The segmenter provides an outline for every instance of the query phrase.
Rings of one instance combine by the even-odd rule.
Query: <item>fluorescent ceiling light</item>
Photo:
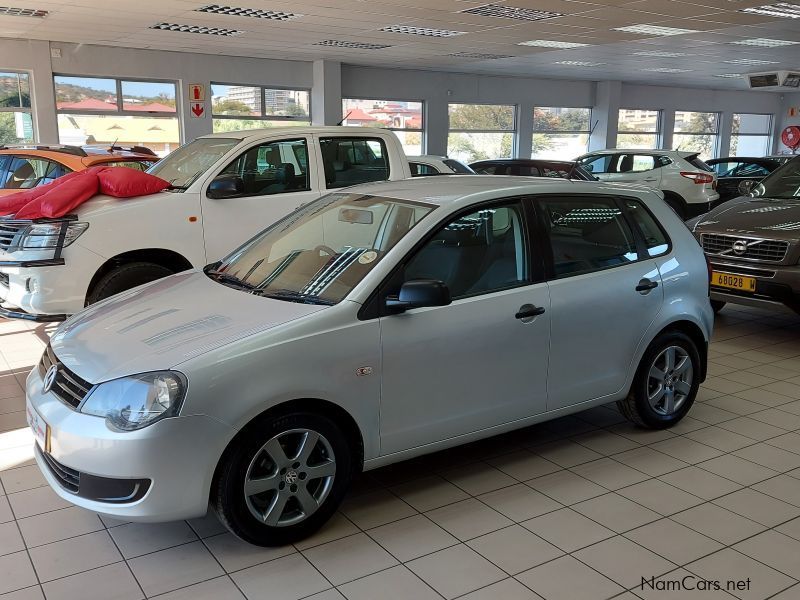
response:
[[[697,30],[666,27],[644,24],[640,24],[616,28],[611,29],[614,31],[619,31],[629,33],[634,33],[661,36],[666,36],[681,35],[691,33],[697,33]]]
[[[525,46],[540,47],[564,49],[569,49],[589,46],[589,44],[565,41],[547,40],[528,40],[530,41],[519,42],[517,45]]]
[[[215,4],[210,4],[194,10],[194,12],[201,12],[215,14],[220,14],[234,16],[248,17],[280,21],[287,21],[304,16],[301,14],[282,11],[256,9],[252,8],[234,7]]]
[[[667,73],[683,73],[692,71],[688,69],[673,68],[661,67],[656,68],[649,68],[639,69],[642,71],[654,72]]]
[[[775,64],[779,64],[779,61],[774,61],[755,59],[742,58],[740,59],[735,59],[723,61],[723,62],[728,64],[751,65],[758,65]]]
[[[499,59],[514,58],[510,55],[503,55],[483,53],[467,52],[458,52],[454,53],[448,54],[448,56],[460,58],[470,58],[484,60],[495,60]]]
[[[32,18],[45,18],[50,12],[46,10],[0,6],[0,15],[5,16],[34,17]]]
[[[311,45],[316,45],[332,47],[337,47],[359,49],[368,49],[372,50],[389,48],[392,45],[357,42],[337,40],[322,40],[324,41],[317,42]]]
[[[572,66],[592,67],[604,65],[607,63],[595,62],[577,61],[565,60],[567,61],[557,61],[552,64]]]
[[[525,21],[535,21],[564,16],[560,13],[534,9],[514,7],[497,4],[489,4],[460,11],[462,13],[482,16],[511,19]]]
[[[741,45],[761,47],[780,47],[800,44],[800,42],[794,41],[770,39],[768,38],[752,38],[729,43],[736,45]]]
[[[225,28],[190,25],[185,25],[162,22],[149,27],[151,29],[185,33],[189,33],[204,34],[231,37],[240,35],[245,32],[240,30]]]
[[[738,12],[782,18],[788,18],[795,19],[800,18],[800,5],[782,2],[774,4],[740,9]]]
[[[412,35],[416,35],[430,37],[452,37],[465,34],[468,32],[419,27],[403,25],[391,25],[379,29],[379,31]]]
[[[680,57],[693,56],[692,54],[679,52],[653,51],[641,51],[633,53],[640,56],[659,57]]]
[[[713,75],[714,77],[723,78],[738,78],[742,76],[742,74],[738,73],[726,73],[724,74],[717,74]]]

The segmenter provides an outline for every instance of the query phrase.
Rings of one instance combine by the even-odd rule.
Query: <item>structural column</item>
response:
[[[312,124],[317,125],[337,125],[342,119],[341,63],[327,60],[315,60],[313,64],[313,78],[311,98]]]
[[[590,151],[616,147],[617,135],[617,125],[619,110],[621,106],[621,97],[622,83],[618,81],[604,81],[596,83],[595,100],[592,110],[592,124],[594,128],[590,141]]]

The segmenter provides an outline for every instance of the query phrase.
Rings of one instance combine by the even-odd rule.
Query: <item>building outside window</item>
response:
[[[699,153],[702,160],[717,157],[719,136],[719,113],[711,112],[676,111],[672,146],[674,150]]]
[[[570,160],[586,152],[588,148],[591,129],[591,108],[541,107],[535,107],[533,113],[533,134],[531,158]]]
[[[732,125],[729,156],[742,156],[759,157],[769,154],[771,150],[772,114],[756,114],[734,113]]]
[[[617,148],[636,149],[654,149],[660,147],[661,135],[661,110],[624,108],[619,110],[618,123]]]
[[[212,105],[212,124],[214,132],[220,132],[281,126],[310,125],[310,91],[257,86],[236,85],[211,83]]]
[[[163,157],[180,145],[180,131],[176,103],[176,83],[171,81],[131,80],[69,76],[54,76],[59,139],[62,144],[79,145],[93,145],[146,146]]]
[[[479,160],[497,158],[508,158],[513,156],[516,131],[516,107],[512,105],[466,104],[454,103],[448,105],[449,117],[448,156],[468,163]]]
[[[378,100],[345,98],[342,102],[343,125],[354,126],[381,127],[393,130],[400,140],[406,154],[410,156],[424,154],[424,118],[423,103],[419,101],[385,100]]]
[[[0,71],[0,144],[32,143],[35,139],[31,111],[30,75],[26,73]]]

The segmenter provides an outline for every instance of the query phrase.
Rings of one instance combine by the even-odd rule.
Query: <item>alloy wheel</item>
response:
[[[669,416],[678,411],[687,399],[692,389],[693,377],[693,370],[691,358],[685,349],[679,346],[669,346],[656,356],[648,373],[647,388],[648,401],[652,409],[661,416]]]

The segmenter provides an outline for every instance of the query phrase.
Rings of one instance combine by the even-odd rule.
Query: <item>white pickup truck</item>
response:
[[[75,214],[59,219],[17,220],[0,218],[0,316],[38,321],[58,321],[103,298],[170,274],[216,261],[280,218],[330,190],[367,182],[410,178],[410,168],[399,140],[390,130],[343,127],[285,127],[205,135],[179,148],[148,171],[170,182],[171,188],[158,194],[126,199],[96,196],[76,209]]]

